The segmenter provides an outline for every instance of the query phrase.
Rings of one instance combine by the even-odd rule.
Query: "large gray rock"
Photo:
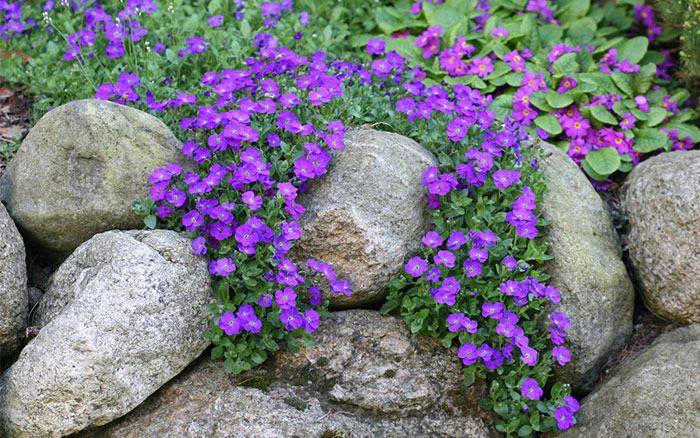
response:
[[[337,153],[331,162],[327,175],[312,184],[310,189],[299,201],[308,209],[301,220],[302,236],[294,248],[300,259],[313,258],[332,264],[340,278],[349,280],[353,288],[353,296],[329,296],[332,306],[348,308],[381,301],[386,295],[386,283],[402,270],[405,259],[420,249],[420,239],[430,226],[426,206],[426,191],[421,182],[423,170],[437,163],[435,158],[416,142],[400,135],[367,129],[349,131],[345,137],[345,149]]]
[[[4,206],[0,203],[0,356],[12,354],[16,349],[25,327],[28,309],[27,285],[27,279],[24,243],[14,223],[7,213]]]
[[[561,149],[543,143],[546,158],[542,160],[542,169],[549,182],[542,206],[542,215],[551,222],[545,232],[551,243],[550,253],[554,258],[545,265],[546,271],[552,276],[550,282],[561,291],[561,303],[555,309],[567,313],[571,320],[568,342],[572,355],[572,361],[563,368],[557,368],[558,377],[579,390],[590,391],[595,383],[599,372],[609,356],[622,345],[631,334],[634,303],[634,290],[622,260],[619,239],[605,204],[576,164]]]
[[[646,305],[654,313],[663,318],[677,323],[686,324],[700,322],[700,231],[700,151],[676,151],[655,156],[643,162],[633,170],[628,180],[624,206],[629,222],[629,232],[627,238],[629,258]]]
[[[565,437],[700,437],[700,323],[675,330],[659,337],[652,346],[633,360],[620,366],[602,386],[585,399],[577,416],[577,424]]]
[[[164,123],[150,115],[135,109],[101,100],[80,100],[61,106],[43,116],[29,133],[2,178],[0,197],[7,202],[8,211],[17,223],[21,231],[45,249],[63,257],[67,256],[79,245],[97,233],[113,229],[135,229],[143,227],[140,219],[131,211],[131,202],[148,194],[148,177],[154,169],[172,162],[182,162],[185,157],[180,153],[181,145]]]
[[[336,313],[322,324],[316,335],[318,345],[295,354],[287,352],[276,354],[264,368],[242,376],[225,375],[222,362],[205,358],[167,385],[132,413],[91,435],[98,437],[144,437],[167,436],[204,438],[226,436],[253,437],[401,437],[484,437],[494,435],[473,412],[478,404],[474,394],[465,393],[460,361],[455,352],[445,349],[434,339],[413,335],[399,318],[381,316],[377,311],[351,310]]]
[[[47,292],[41,300],[36,312],[35,324],[42,327],[38,335],[22,351],[17,361],[3,377],[0,393],[0,436],[17,437],[59,437],[93,426],[102,425],[129,412],[198,357],[208,344],[202,333],[209,327],[207,305],[211,302],[210,279],[206,261],[192,254],[189,240],[172,231],[155,231],[103,232],[80,246],[61,266],[52,278]]]

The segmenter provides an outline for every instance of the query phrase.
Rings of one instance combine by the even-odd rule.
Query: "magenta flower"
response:
[[[477,349],[476,345],[468,343],[461,346],[458,350],[458,356],[462,359],[464,366],[469,366],[473,364],[478,360]]]
[[[571,356],[570,352],[567,348],[562,346],[552,348],[552,355],[559,365],[563,366],[571,360]]]
[[[232,273],[236,271],[236,266],[230,258],[222,258],[220,259],[211,261],[209,266],[209,270],[212,275],[215,275],[225,277]]]
[[[556,420],[557,426],[560,430],[564,430],[568,429],[575,424],[573,413],[569,407],[565,406],[562,406],[555,409],[553,415]]]

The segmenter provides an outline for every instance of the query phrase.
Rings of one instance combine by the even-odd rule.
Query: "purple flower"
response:
[[[503,189],[508,187],[513,184],[519,181],[521,176],[519,171],[499,170],[493,173],[493,179],[495,184],[499,189]]]
[[[236,266],[230,258],[223,258],[211,261],[209,266],[210,274],[225,277],[232,273],[236,270]]]
[[[567,406],[562,406],[555,409],[553,415],[556,421],[557,426],[560,430],[564,430],[568,429],[575,424],[572,410]]]
[[[473,364],[478,360],[477,349],[475,344],[468,343],[461,346],[458,351],[458,356],[462,359],[464,366],[469,366]]]
[[[470,319],[460,312],[459,314],[451,314],[447,316],[448,331],[452,332],[456,332],[461,330],[465,328],[465,324]]]
[[[380,55],[384,54],[386,44],[383,40],[376,38],[368,40],[366,49],[369,54],[376,55]]]
[[[346,296],[352,296],[352,289],[349,281],[345,280],[332,280],[329,284],[331,291],[335,294],[342,294]]]
[[[549,317],[550,321],[556,328],[560,330],[565,331],[569,330],[570,326],[570,321],[568,317],[565,313],[561,312],[553,312]]]
[[[218,322],[219,326],[224,332],[228,336],[232,336],[241,333],[242,329],[240,321],[236,318],[232,312],[226,312],[221,315]]]
[[[562,347],[554,347],[552,350],[552,355],[559,365],[563,366],[571,360],[571,355],[569,350],[565,347],[561,346]]]
[[[314,332],[318,328],[320,324],[320,318],[318,312],[312,309],[307,309],[304,313],[304,328],[310,333]]]
[[[417,256],[415,256],[408,261],[405,266],[405,271],[410,275],[415,278],[419,277],[427,270],[428,266],[428,262],[425,260]]]
[[[465,271],[467,277],[472,278],[477,277],[482,274],[483,267],[481,263],[475,260],[466,260],[463,264]]]
[[[277,290],[275,293],[275,304],[282,309],[286,309],[292,307],[296,307],[296,302],[297,294],[293,289],[288,287],[283,290]]]
[[[247,191],[241,194],[242,201],[252,210],[257,211],[262,205],[262,197],[258,196],[252,191]]]
[[[543,394],[543,390],[539,386],[537,381],[533,378],[529,378],[524,380],[521,386],[521,395],[525,398],[532,400],[540,400]]]
[[[272,296],[269,294],[262,294],[256,302],[256,304],[260,306],[260,307],[267,308],[272,306]]]
[[[504,310],[503,304],[499,302],[487,302],[482,305],[482,316],[485,318],[500,319]]]
[[[206,254],[207,250],[206,244],[206,240],[202,237],[196,237],[198,238],[193,239],[191,244],[193,252],[198,255],[201,255]]]
[[[437,264],[441,264],[449,268],[454,267],[456,257],[452,252],[445,250],[440,250],[434,257],[434,262]]]
[[[580,405],[579,403],[574,397],[570,396],[566,396],[562,399],[566,404],[571,410],[571,411],[575,413],[576,412],[580,409]]]
[[[293,331],[302,327],[305,323],[305,319],[299,313],[297,307],[290,307],[283,309],[280,313],[280,319],[284,326],[287,331]]]
[[[222,25],[224,17],[220,15],[210,17],[207,21],[208,25],[211,27],[218,27]]]
[[[520,347],[521,353],[521,359],[523,362],[533,368],[536,364],[538,359],[538,353],[535,349],[525,346]]]
[[[462,232],[458,231],[454,231],[449,237],[447,241],[446,246],[451,250],[457,250],[462,246],[467,243],[467,238]]]
[[[517,266],[517,261],[514,257],[510,256],[506,256],[502,261],[503,265],[509,270],[514,270]]]
[[[437,248],[442,245],[443,241],[442,237],[435,231],[430,231],[423,237],[422,241],[425,246],[433,248]]]

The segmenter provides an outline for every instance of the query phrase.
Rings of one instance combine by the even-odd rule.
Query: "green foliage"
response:
[[[690,79],[697,78],[700,74],[700,0],[656,0],[654,3],[663,24],[667,29],[666,40],[677,37],[680,39],[681,46],[680,57],[682,61],[684,72]]]

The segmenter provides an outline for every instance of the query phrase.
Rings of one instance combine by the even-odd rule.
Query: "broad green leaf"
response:
[[[588,44],[596,37],[597,23],[593,19],[588,17],[578,19],[570,24],[567,35],[577,43],[580,44]]]
[[[589,10],[590,6],[590,0],[568,0],[568,2],[560,2],[565,4],[556,12],[556,17],[564,23],[566,22],[570,22],[586,15]]]
[[[576,60],[576,53],[567,53],[562,55],[558,60],[554,62],[552,66],[554,75],[563,75],[576,73],[579,68],[579,65]]]
[[[686,137],[690,137],[694,143],[700,142],[700,128],[694,125],[685,124],[684,122],[679,124],[669,124],[664,126],[664,128],[669,129],[676,129],[678,132],[678,136],[681,140]]]
[[[646,153],[661,149],[666,149],[671,145],[667,135],[658,129],[652,128],[646,128],[644,129],[639,129],[635,131],[635,140],[634,149],[639,152]]]
[[[535,125],[536,125],[551,135],[559,135],[562,131],[562,127],[560,123],[556,117],[551,114],[546,114],[537,117],[534,121]]]
[[[563,31],[561,26],[554,25],[546,25],[539,28],[540,39],[543,47],[548,47],[558,42],[562,39]]]
[[[597,175],[606,176],[612,174],[619,168],[621,161],[620,156],[616,149],[612,147],[607,147],[601,149],[589,152],[584,160]]]
[[[620,45],[618,53],[618,60],[628,60],[630,64],[637,64],[646,54],[649,42],[647,38],[643,36],[639,36],[627,40]]]
[[[152,229],[156,228],[157,219],[155,215],[149,215],[144,218],[144,222],[147,228]]]
[[[648,127],[654,127],[662,123],[669,113],[665,109],[658,107],[651,107],[648,113],[648,117],[644,124]]]
[[[600,122],[608,124],[615,125],[619,122],[618,121],[613,114],[608,111],[605,107],[601,106],[595,106],[591,107],[591,116]]]
[[[546,100],[549,105],[553,108],[557,109],[566,107],[570,105],[574,102],[572,98],[565,94],[560,94],[552,90],[548,90],[545,95]]]
[[[625,73],[619,72],[613,72],[611,76],[612,76],[613,81],[618,87],[621,91],[629,97],[634,97],[633,83],[633,79],[631,75]]]

